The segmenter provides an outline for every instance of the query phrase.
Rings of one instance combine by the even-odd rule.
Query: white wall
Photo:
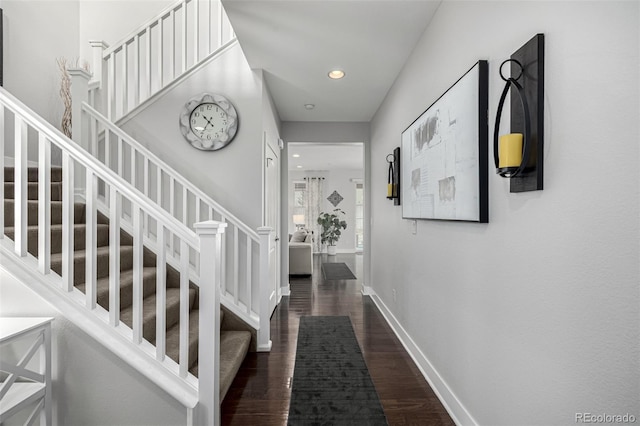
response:
[[[490,166],[490,224],[429,221],[417,221],[417,235],[412,235],[410,224],[383,196],[386,179],[384,162],[372,161],[371,181],[373,198],[372,285],[387,314],[392,314],[416,345],[414,353],[462,424],[507,425],[575,424],[575,413],[633,414],[640,419],[639,308],[639,102],[639,2],[532,2],[444,1],[371,124],[372,159],[382,158],[397,144],[402,131],[478,59],[490,60],[490,138],[502,85],[498,72],[499,64],[538,32],[545,33],[545,190],[510,195],[507,181],[495,175]]]
[[[239,45],[235,44],[214,61],[199,70],[188,79],[179,84],[123,125],[124,130],[245,223],[254,229],[262,225],[262,160],[263,126],[262,79],[260,74],[250,69]],[[191,98],[203,92],[222,94],[234,104],[239,116],[239,125],[236,137],[230,144],[218,151],[202,151],[192,147],[182,136],[179,126],[179,116],[184,104]]]
[[[64,106],[58,93],[60,88],[60,74],[56,59],[62,57],[72,60],[78,56],[79,0],[61,1],[48,1],[0,0],[0,6],[3,10],[4,17],[4,87],[15,96],[59,129]]]
[[[79,54],[82,59],[91,61],[92,55],[89,40],[102,40],[111,46],[120,41],[144,23],[172,4],[176,3],[176,0],[81,0],[79,4]]]
[[[178,402],[106,349],[103,345],[87,335],[77,327],[66,319],[52,306],[13,276],[0,269],[0,315],[4,317],[27,316],[25,317],[48,316],[55,317],[52,327],[52,364],[54,424],[63,425],[158,425],[173,426],[186,423],[186,410]]]

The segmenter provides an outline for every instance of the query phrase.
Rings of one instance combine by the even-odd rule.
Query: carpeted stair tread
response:
[[[51,182],[58,182],[62,181],[62,167],[51,166]],[[15,170],[14,166],[5,166],[4,173],[4,182],[14,182]],[[37,167],[27,167],[27,180],[32,182],[36,182],[38,180],[39,168]]]
[[[14,221],[15,203],[13,199],[6,199],[4,202],[4,223],[5,227],[10,227],[14,226]],[[37,225],[39,220],[38,213],[38,200],[27,200],[27,213],[28,225]],[[62,201],[53,201],[50,203],[51,207],[51,224],[62,224]],[[74,223],[81,223],[85,221],[85,204],[81,203],[74,203]]]
[[[133,270],[127,270],[120,273],[120,309],[128,308],[132,305],[133,289]],[[156,289],[156,267],[145,267],[143,270],[143,299],[155,293]],[[97,303],[104,308],[108,310],[109,306],[109,276],[98,279],[96,284],[97,290]],[[85,282],[75,286],[79,291],[85,292]]]
[[[51,200],[58,201],[62,200],[62,182],[51,182]],[[27,187],[28,200],[38,200],[38,182],[28,182]],[[14,199],[14,182],[4,182],[4,189],[5,199]]]
[[[221,331],[220,336],[220,400],[223,400],[247,354],[251,341],[251,333],[248,331]],[[197,364],[190,369],[191,373],[198,377],[198,366]]]
[[[190,368],[195,365],[197,369],[199,328],[199,310],[193,309],[189,315],[189,360],[188,365]],[[178,323],[167,330],[166,337],[166,355],[177,363],[179,362],[180,323]]]
[[[107,277],[109,273],[109,247],[105,246],[96,248],[97,270],[97,279]],[[74,251],[74,286],[85,282],[85,250]],[[132,269],[133,265],[133,246],[120,246],[120,272]],[[62,253],[51,254],[51,269],[61,275],[62,267]]]
[[[62,243],[63,227],[61,224],[51,225],[51,239],[50,241],[52,254],[61,253],[62,249]],[[85,250],[86,244],[86,224],[75,224],[73,228],[74,230],[74,251]],[[38,252],[38,234],[39,232],[38,225],[31,225],[27,227],[27,246],[28,250],[32,255],[37,256]],[[109,226],[104,224],[97,224],[96,235],[97,247],[107,246],[109,242]],[[5,234],[9,239],[14,239],[14,227],[5,227]]]
[[[156,295],[152,294],[143,300],[143,337],[150,342],[154,342],[156,338],[155,334],[156,328]],[[180,315],[180,290],[176,288],[168,288],[166,292],[166,328],[168,329],[178,323]],[[133,306],[129,307],[121,310],[120,317],[121,321],[132,328]],[[191,307],[196,296],[196,291],[189,288],[189,307]]]

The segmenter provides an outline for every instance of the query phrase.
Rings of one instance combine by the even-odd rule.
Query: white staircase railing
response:
[[[98,84],[92,85],[91,105],[106,115],[112,121],[117,121],[143,102],[198,64],[204,59],[231,41],[235,36],[227,17],[219,0],[181,0],[167,8],[132,32],[118,43],[110,47],[103,41],[92,41],[94,77]]]
[[[58,300],[71,316],[83,318],[76,324],[102,342],[187,407],[198,425],[219,424],[219,385],[218,364],[200,363],[198,380],[188,372],[189,348],[189,290],[190,280],[200,286],[199,359],[217,360],[219,356],[219,301],[221,248],[221,236],[227,224],[211,221],[195,224],[199,236],[149,199],[119,175],[82,149],[6,91],[0,87],[0,199],[4,200],[5,156],[13,145],[14,189],[14,238],[12,243],[0,232],[0,248],[7,254],[7,247],[11,248],[13,259],[39,278],[37,283],[50,301]],[[176,364],[165,352],[166,298],[166,262],[179,264],[180,284],[179,359]],[[133,243],[133,316],[131,329],[120,320],[120,226],[129,220],[131,224]],[[153,235],[156,258],[156,346],[143,339],[143,265],[144,249]],[[52,158],[61,158],[62,174],[62,257],[61,275],[54,274],[51,268],[51,172]],[[98,211],[101,203],[109,209],[109,226],[108,258],[109,266],[109,304],[107,309],[97,304],[97,240]],[[37,260],[27,252],[28,164],[30,152],[36,152],[38,165],[38,237]],[[74,203],[79,192],[84,194],[86,218],[85,264],[84,275],[86,284],[84,293],[74,287],[83,271],[74,271]],[[0,216],[0,228],[4,229],[4,212]],[[175,241],[172,249],[167,242]]]
[[[260,315],[262,299],[269,297],[271,284],[269,280],[268,263],[259,262],[263,258],[268,259],[270,233],[261,236],[235,216],[86,102],[86,98],[89,75],[81,70],[71,70],[72,88],[75,86],[73,108],[73,138],[98,160],[187,227],[194,229],[194,224],[204,220],[215,220],[229,225],[222,238],[221,257],[221,301],[225,307],[257,330],[258,338],[257,346],[259,351],[269,351],[271,346],[269,324],[270,315]],[[168,245],[172,251],[177,247],[174,240],[168,239]],[[153,235],[147,235],[149,244],[153,244]],[[191,269],[198,268],[196,263]]]

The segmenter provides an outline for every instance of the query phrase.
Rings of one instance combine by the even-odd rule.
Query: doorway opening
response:
[[[325,143],[291,142],[287,144],[288,166],[287,174],[289,207],[286,211],[288,219],[288,233],[293,234],[296,230],[303,229],[313,233],[313,255],[327,253],[328,244],[323,244],[320,237],[322,228],[317,222],[320,213],[334,213],[348,224],[346,229],[341,230],[339,239],[335,244],[336,253],[353,253],[362,254],[364,248],[365,174],[364,143]]]

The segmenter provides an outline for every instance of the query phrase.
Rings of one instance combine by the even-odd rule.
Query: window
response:
[[[355,243],[356,251],[362,251],[364,244],[364,183],[356,183],[355,200]]]
[[[302,220],[303,222],[307,219],[303,219],[306,211],[307,199],[307,186],[306,182],[302,181],[294,181],[293,202],[292,217],[294,221],[294,227],[303,226],[307,225],[304,223],[296,223],[296,221]]]

